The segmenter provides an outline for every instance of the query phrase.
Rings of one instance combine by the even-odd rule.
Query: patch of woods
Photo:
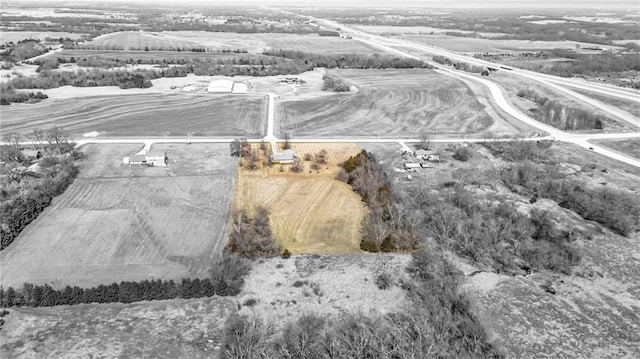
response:
[[[494,154],[514,162],[499,169],[497,174],[502,183],[515,193],[528,196],[534,201],[540,198],[548,198],[557,202],[561,207],[574,211],[586,220],[591,220],[599,223],[620,235],[627,236],[633,232],[640,229],[640,198],[629,193],[606,187],[592,187],[578,180],[567,178],[556,165],[546,158],[539,148],[533,143],[489,143],[485,144]],[[512,147],[521,147],[519,151],[511,152]]]
[[[223,331],[221,358],[242,358],[263,357],[328,359],[335,358],[441,358],[502,357],[501,353],[490,344],[482,326],[472,312],[468,298],[458,290],[459,274],[437,254],[419,251],[414,254],[411,262],[406,270],[411,280],[401,283],[411,303],[395,312],[383,315],[368,315],[361,313],[351,313],[335,317],[326,317],[315,314],[304,314],[296,320],[286,323],[280,331],[276,324],[254,316],[233,314],[228,318]]]
[[[349,84],[346,83],[343,79],[333,75],[327,74],[323,76],[323,91],[342,92],[349,92],[350,88]]]
[[[15,63],[33,57],[38,56],[47,52],[48,48],[40,43],[38,40],[31,39],[27,39],[13,43],[13,42],[2,48],[3,52],[0,52],[0,60],[12,63]]]
[[[227,296],[233,296],[238,294],[244,284],[244,277],[249,273],[251,266],[249,261],[234,255],[225,254],[214,261],[208,278],[182,279],[181,281],[163,280],[124,281],[90,288],[81,288],[77,286],[66,286],[61,289],[54,289],[49,284],[37,285],[25,283],[22,288],[16,289],[10,287],[5,289],[0,287],[0,307],[25,306],[38,307],[43,306],[70,305],[94,303],[130,303],[139,301],[198,298],[209,297],[216,295]]]
[[[536,103],[539,107],[533,113],[535,119],[542,122],[549,124],[557,128],[564,130],[604,129],[604,123],[607,119],[605,116],[599,115],[587,110],[566,106],[558,102],[551,100],[535,91],[530,89],[522,89],[517,92],[517,96],[529,99]]]
[[[74,144],[69,141],[68,134],[59,128],[54,127],[45,132],[38,130],[33,131],[38,141],[28,157],[25,153],[25,149],[19,145],[19,138],[17,134],[6,134],[4,140],[12,144],[0,146],[0,159],[5,163],[0,168],[0,251],[12,243],[26,226],[38,217],[41,212],[50,204],[53,198],[63,193],[66,188],[73,182],[78,173],[75,161],[83,155],[74,149]]]
[[[362,224],[362,237],[360,245],[361,249],[370,252],[408,252],[420,248],[421,242],[414,232],[406,212],[397,204],[393,194],[387,182],[386,174],[379,167],[373,154],[363,150],[360,154],[351,157],[343,163],[341,171],[337,174],[337,179],[350,184],[355,192],[361,196],[362,200],[368,207],[369,211]]]
[[[467,72],[474,73],[482,73],[484,69],[482,66],[473,65],[469,63],[465,62],[455,61],[447,57],[439,55],[433,55],[433,61],[443,65],[450,66],[454,67],[455,69]]]

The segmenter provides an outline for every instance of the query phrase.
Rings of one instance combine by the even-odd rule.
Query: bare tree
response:
[[[291,167],[291,171],[297,173],[304,171],[304,164],[300,160],[296,158],[292,166]]]
[[[289,131],[284,131],[283,133],[284,141],[283,148],[286,149],[290,149],[291,147],[290,143],[291,135]]]
[[[241,155],[242,145],[242,140],[240,139],[234,139],[230,144],[230,150],[231,156],[235,156],[238,157]]]
[[[429,137],[427,132],[423,130],[423,131],[420,132],[420,141],[419,148],[423,150],[428,150],[430,149],[432,144],[431,143],[430,137]]]

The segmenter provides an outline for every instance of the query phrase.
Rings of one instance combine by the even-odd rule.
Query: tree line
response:
[[[364,203],[368,205],[369,211],[362,224],[362,237],[360,245],[361,249],[370,252],[404,252],[416,250],[421,246],[421,242],[413,230],[406,213],[401,207],[396,204],[395,199],[387,182],[386,176],[377,163],[373,154],[363,150],[360,154],[351,157],[343,163],[341,170],[336,178],[350,184],[354,191],[360,195]]]
[[[350,86],[342,79],[336,76],[328,74],[323,75],[323,91],[342,92],[349,92]]]
[[[522,89],[517,92],[517,96],[529,99],[533,101],[538,105],[538,109],[532,112],[535,119],[561,129],[566,130],[603,129],[605,125],[606,117],[601,115],[596,114],[590,111],[574,107],[566,106],[556,101],[551,100],[547,97],[542,95],[535,91],[530,89]]]
[[[271,229],[268,209],[263,206],[258,206],[255,210],[252,218],[246,210],[238,210],[233,213],[232,226],[227,247],[229,251],[245,257],[262,256],[276,256],[282,253],[281,245],[275,241]]]
[[[184,299],[210,297],[215,295],[228,296],[238,295],[244,284],[244,278],[249,272],[251,268],[248,261],[236,256],[225,254],[213,263],[209,278],[186,278],[179,281],[157,279],[137,281],[126,281],[88,288],[83,288],[76,286],[66,286],[61,289],[55,289],[48,284],[38,285],[25,283],[19,290],[12,287],[5,289],[0,287],[0,307],[25,306],[38,307],[62,305],[71,305],[95,303],[130,303],[139,301],[162,300],[182,298]]]

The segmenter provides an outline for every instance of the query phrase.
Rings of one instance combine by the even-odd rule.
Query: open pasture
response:
[[[3,286],[21,286],[23,282],[51,284],[55,286],[66,285],[90,286],[126,280],[139,280],[152,278],[171,279],[206,276],[212,259],[221,253],[226,243],[226,233],[235,175],[236,161],[228,155],[228,144],[153,145],[151,151],[166,151],[170,161],[169,168],[122,165],[122,158],[139,149],[132,145],[96,145],[85,148],[89,156],[84,160],[79,178],[34,221],[20,235],[12,244],[0,253]]]
[[[17,43],[16,42],[28,39],[33,39],[44,40],[47,38],[70,38],[74,40],[78,40],[81,39],[83,34],[76,33],[62,32],[49,32],[27,31],[0,31],[0,44],[5,44],[11,42]]]
[[[583,51],[590,52],[587,48],[597,47],[602,48],[623,49],[619,46],[605,45],[596,45],[584,42],[568,41],[539,41],[521,40],[499,39],[491,39],[467,37],[460,37],[444,35],[405,35],[401,38],[414,42],[432,45],[454,51],[469,53],[501,53],[508,52],[539,51],[559,48],[573,50],[578,52]]]
[[[126,31],[124,32],[117,32],[101,36],[83,44],[77,47],[81,49],[108,50],[167,50],[204,49],[204,47],[195,42],[170,36],[165,33],[141,32]]]
[[[358,87],[358,92],[353,93],[329,94],[316,98],[298,101],[284,101],[278,104],[277,109],[281,118],[281,129],[292,133],[294,137],[332,136],[345,137],[395,137],[400,136],[418,138],[421,131],[453,134],[476,133],[487,129],[495,122],[487,113],[484,106],[480,104],[469,87],[460,81],[439,74],[431,70],[338,70],[329,72]]]
[[[226,49],[232,50],[241,49],[246,50],[251,53],[260,53],[270,49],[280,49],[319,53],[359,53],[363,54],[380,53],[380,50],[357,41],[344,39],[337,37],[329,37],[314,35],[287,34],[283,33],[277,35],[266,33],[245,34],[226,32],[185,31],[153,33],[143,32],[123,32],[106,35],[86,43],[84,47],[96,50],[116,50],[120,49],[139,50],[144,50],[146,45],[151,50],[161,49],[166,50],[174,50],[188,48],[202,48],[214,51]],[[181,56],[201,56],[201,53],[195,53],[180,51]]]
[[[45,129],[55,125],[61,127],[75,135],[95,131],[108,136],[155,136],[176,135],[185,136],[189,133],[205,136],[260,136],[266,126],[267,101],[262,95],[246,95],[178,94],[160,95],[156,94],[142,95],[131,95],[60,99],[51,99],[34,104],[16,104],[3,108],[1,123],[4,131],[27,133],[36,128]]]
[[[252,171],[242,167],[239,171],[234,198],[234,208],[252,210],[259,205],[265,205],[270,211],[270,217],[274,238],[293,254],[333,254],[362,253],[359,247],[361,222],[367,210],[360,197],[347,184],[334,179],[339,168],[338,164],[361,151],[359,147],[353,144],[292,144],[292,148],[300,158],[306,153],[315,154],[324,149],[328,151],[327,162],[319,171],[310,171],[311,162],[304,161],[305,170],[298,174],[290,172],[290,166],[282,166],[284,172],[280,172],[280,164]]]

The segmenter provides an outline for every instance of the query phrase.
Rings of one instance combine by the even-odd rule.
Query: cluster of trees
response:
[[[452,66],[459,70],[472,73],[479,73],[483,72],[483,67],[474,65],[464,62],[454,61],[447,57],[438,55],[434,55],[432,60],[443,65]]]
[[[416,235],[406,213],[395,203],[395,199],[387,182],[386,176],[378,166],[374,155],[363,150],[362,152],[344,162],[341,170],[338,174],[337,178],[350,184],[355,192],[360,195],[369,208],[369,212],[363,221],[362,232],[361,249],[371,252],[413,251],[420,247],[420,240]]]
[[[621,235],[626,236],[636,230],[640,229],[640,198],[629,193],[609,188],[593,188],[577,180],[566,178],[544,153],[548,151],[546,144],[536,146],[517,143],[488,143],[484,145],[494,153],[508,160],[517,162],[504,166],[499,170],[498,175],[502,182],[514,192],[531,196],[533,201],[538,198],[550,198],[557,202],[560,206],[574,211],[585,219],[595,221]],[[509,148],[514,148],[513,153]]]
[[[14,63],[33,57],[46,53],[49,50],[37,40],[28,39],[26,40],[19,41],[16,43],[10,43],[8,47],[0,53],[0,60],[9,62]]]
[[[464,189],[462,182],[451,186],[447,183],[435,190],[421,188],[411,194],[411,205],[414,209],[415,217],[422,229],[440,244],[460,255],[504,273],[518,274],[532,270],[546,269],[563,273],[569,273],[572,267],[580,261],[580,256],[577,248],[573,243],[575,239],[570,233],[557,228],[548,213],[534,210],[528,216],[519,212],[513,205],[503,202],[497,206]]]
[[[347,92],[350,90],[350,86],[342,79],[338,77],[331,75],[327,74],[323,76],[324,85],[323,83],[323,90],[327,91],[340,92]]]
[[[330,359],[345,358],[447,358],[502,357],[501,353],[491,345],[480,322],[472,313],[468,298],[458,290],[458,273],[436,255],[420,252],[415,254],[407,270],[413,281],[402,284],[412,303],[404,309],[381,316],[368,316],[362,313],[342,315],[338,317],[328,318],[313,314],[307,314],[285,324],[283,330],[273,331],[274,323],[266,322],[257,316],[232,314],[227,320],[223,331],[221,358],[247,358],[264,356],[269,357]]]
[[[12,287],[5,289],[0,287],[0,307],[25,306],[37,307],[42,306],[71,305],[93,303],[130,303],[139,301],[162,300],[181,298],[187,299],[194,298],[210,297],[215,295],[230,296],[237,295],[244,284],[244,278],[250,270],[250,264],[247,260],[226,254],[214,262],[209,278],[184,279],[178,282],[171,280],[166,281],[162,280],[125,281],[89,288],[81,288],[77,286],[67,286],[62,289],[55,289],[47,284],[37,285],[25,283],[23,287],[17,290]]]
[[[44,152],[44,157],[39,160],[39,165],[41,173],[37,176],[25,176],[23,166],[31,163],[23,157],[18,145],[19,139],[17,135],[4,137],[15,144],[0,146],[0,159],[7,164],[1,168],[0,187],[0,251],[10,245],[25,227],[35,219],[50,203],[53,198],[62,193],[72,183],[78,172],[74,160],[80,157],[80,153],[75,150],[73,144],[68,141],[68,134],[55,126],[46,132],[35,130],[35,134],[39,140],[41,152]],[[48,147],[44,145],[45,136],[49,143]]]
[[[35,93],[33,92],[16,91],[7,84],[0,84],[0,105],[9,105],[12,103],[17,103],[28,102],[32,103],[37,102],[43,99],[47,99],[48,96],[39,91]]]
[[[255,210],[252,218],[246,210],[238,210],[233,214],[232,227],[227,247],[232,252],[244,257],[259,256],[274,256],[279,255],[282,251],[281,245],[277,243],[273,237],[270,225],[268,208],[259,205]]]
[[[604,116],[583,109],[566,106],[558,102],[552,100],[530,89],[522,89],[517,92],[517,96],[530,99],[534,101],[538,104],[538,108],[534,113],[534,117],[538,120],[564,130],[604,129],[604,122],[608,119]]]

